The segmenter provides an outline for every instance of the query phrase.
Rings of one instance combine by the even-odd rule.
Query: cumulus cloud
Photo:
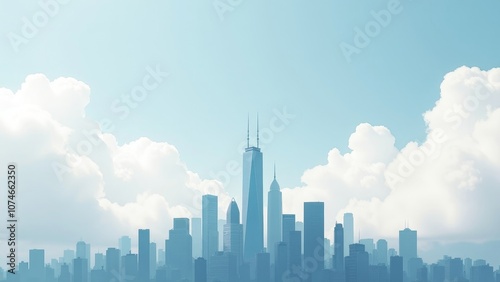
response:
[[[86,117],[85,110],[90,100],[90,87],[72,78],[59,78],[51,81],[41,73],[27,77],[19,90],[0,89],[0,138],[5,149],[0,151],[0,159],[17,162],[20,181],[18,188],[18,213],[20,229],[18,240],[31,243],[22,245],[29,248],[59,245],[72,246],[78,240],[83,239],[91,243],[114,245],[119,236],[136,234],[138,228],[151,228],[152,238],[161,244],[166,238],[174,217],[184,217],[201,216],[201,194],[212,193],[219,195],[220,215],[224,214],[230,199],[220,183],[214,180],[204,179],[194,172],[190,171],[173,145],[144,138],[119,146],[113,134],[102,132],[97,122]]]
[[[406,221],[411,223],[411,227],[418,230],[420,238],[446,241],[467,240],[481,242],[500,238],[500,226],[491,223],[500,212],[500,207],[497,202],[500,197],[500,148],[500,69],[484,71],[477,68],[461,67],[447,74],[441,85],[441,95],[435,106],[423,115],[427,128],[427,138],[423,143],[411,142],[399,150],[394,147],[394,137],[386,127],[360,124],[349,139],[350,152],[342,155],[336,147],[328,153],[327,163],[307,170],[302,177],[303,186],[284,189],[284,207],[289,207],[288,212],[294,212],[302,216],[302,201],[325,201],[327,237],[331,237],[335,221],[341,222],[343,212],[354,212],[357,230],[361,229],[363,237],[382,238],[396,237]]]

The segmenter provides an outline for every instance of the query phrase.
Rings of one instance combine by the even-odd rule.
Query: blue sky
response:
[[[488,69],[499,64],[496,47],[500,39],[491,32],[500,22],[495,13],[500,3],[491,1],[457,3],[450,1],[401,1],[402,12],[393,16],[390,23],[348,64],[339,47],[340,42],[353,43],[355,26],[363,29],[373,18],[370,12],[385,9],[390,1],[319,1],[312,3],[301,1],[243,1],[221,21],[211,2],[166,1],[126,3],[74,0],[60,7],[59,12],[26,44],[20,45],[17,54],[8,40],[9,32],[21,33],[22,17],[30,18],[42,8],[35,2],[2,2],[0,32],[3,36],[0,57],[2,73],[0,80],[2,86],[17,89],[27,74],[42,72],[52,80],[60,76],[70,76],[86,82],[93,90],[87,114],[97,120],[114,115],[109,111],[112,101],[131,90],[141,79],[147,66],[159,65],[171,74],[168,80],[123,122],[117,122],[116,134],[120,143],[125,143],[144,135],[158,141],[166,141],[178,147],[190,168],[208,177],[211,171],[223,170],[227,160],[240,159],[235,149],[245,136],[247,112],[254,116],[258,111],[264,124],[272,115],[272,109],[285,107],[297,117],[284,132],[278,134],[265,152],[266,178],[271,179],[271,163],[277,161],[282,186],[300,186],[300,175],[305,169],[325,161],[326,152],[334,147],[347,151],[347,139],[358,123],[383,124],[393,132],[400,146],[411,140],[422,141],[426,129],[421,114],[431,108],[439,95],[439,85],[444,74],[462,65],[475,66]],[[290,150],[294,152],[294,161],[289,160]]]
[[[14,47],[11,41],[12,33],[22,34],[23,16],[33,22],[33,16],[43,10],[37,1],[1,1],[0,6],[0,86],[17,91],[28,74],[43,73],[51,80],[61,77],[72,77],[84,82],[91,88],[90,102],[86,109],[87,117],[97,121],[108,117],[113,123],[118,144],[125,144],[144,136],[158,142],[168,142],[176,147],[189,169],[198,173],[203,178],[211,178],[213,173],[224,170],[229,161],[241,161],[240,143],[245,140],[247,117],[250,113],[252,130],[257,112],[264,128],[275,115],[273,111],[285,108],[295,116],[282,132],[275,132],[274,138],[264,148],[265,186],[271,183],[273,162],[277,163],[279,181],[282,187],[298,187],[305,170],[326,163],[328,152],[336,146],[343,153],[349,152],[348,139],[360,122],[386,126],[396,139],[396,147],[400,149],[411,141],[424,142],[426,137],[426,126],[422,116],[440,97],[440,85],[445,75],[463,65],[487,70],[500,65],[498,28],[500,24],[499,1],[474,2],[403,0],[399,2],[400,12],[392,15],[389,23],[380,29],[367,46],[347,60],[340,48],[341,43],[353,44],[356,28],[364,29],[374,18],[372,12],[386,10],[391,1],[279,1],[243,0],[220,19],[211,1],[143,1],[124,4],[116,1],[85,1],[71,0],[59,5],[59,10],[24,44]],[[170,75],[123,121],[111,109],[112,103],[141,83],[148,67],[157,67]],[[241,192],[241,177],[237,175],[231,179],[226,191],[235,195]]]

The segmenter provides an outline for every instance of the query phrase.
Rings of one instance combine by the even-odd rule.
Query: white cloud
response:
[[[327,237],[331,237],[333,227],[336,220],[341,222],[343,212],[354,212],[357,229],[361,229],[363,237],[384,238],[397,237],[400,230],[408,220],[412,227],[418,230],[420,238],[449,241],[460,240],[482,241],[500,239],[500,226],[491,223],[500,212],[500,207],[497,202],[500,197],[500,148],[500,69],[482,71],[477,68],[462,67],[446,75],[441,85],[441,96],[434,108],[423,114],[428,127],[426,142],[422,144],[410,142],[400,150],[394,149],[394,138],[387,128],[365,124],[359,125],[349,139],[350,152],[343,155],[335,148],[328,153],[328,163],[307,170],[302,176],[303,186],[284,190],[284,207],[290,207],[287,212],[294,212],[302,217],[302,201],[325,201]]]
[[[102,134],[97,123],[85,116],[85,108],[90,100],[90,88],[85,84],[72,78],[61,78],[51,81],[41,74],[27,76],[19,91],[14,92],[7,89],[0,89],[0,137],[3,147],[9,149],[0,151],[0,159],[19,163],[18,210],[20,230],[18,240],[31,243],[24,248],[40,248],[57,244],[66,246],[71,245],[82,238],[91,243],[114,246],[119,235],[135,235],[138,228],[151,228],[152,237],[161,246],[171,227],[173,217],[201,216],[201,194],[206,193],[217,193],[219,197],[220,215],[224,214],[230,199],[220,183],[214,180],[201,179],[198,174],[190,171],[182,161],[179,153],[174,146],[164,142],[155,142],[144,137],[119,147],[114,136],[110,133]]]

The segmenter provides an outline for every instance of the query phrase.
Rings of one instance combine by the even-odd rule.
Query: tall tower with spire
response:
[[[263,156],[259,144],[259,133],[258,116],[257,119],[257,146],[250,146],[249,138],[249,121],[247,129],[247,146],[243,155],[243,175],[242,196],[243,200],[242,207],[242,215],[244,238],[244,259],[247,261],[255,260],[257,254],[263,251],[264,247],[263,216]]]
[[[267,225],[267,247],[268,251],[271,255],[271,261],[274,261],[275,257],[276,248],[277,244],[281,241],[282,235],[281,236],[282,218],[282,194],[280,190],[280,187],[276,179],[276,166],[274,166],[274,178],[270,186],[270,189],[268,193]]]

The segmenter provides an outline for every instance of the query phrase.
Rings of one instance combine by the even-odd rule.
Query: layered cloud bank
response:
[[[163,240],[171,227],[172,217],[201,216],[201,195],[206,193],[219,194],[220,217],[231,200],[218,181],[203,178],[188,169],[174,145],[142,138],[120,146],[112,133],[103,133],[98,123],[85,116],[85,107],[90,103],[90,88],[84,83],[71,78],[60,78],[50,82],[43,74],[29,75],[18,91],[0,89],[0,137],[4,150],[0,150],[0,158],[5,161],[16,161],[19,166],[19,217],[24,224],[18,238],[41,247],[60,243],[70,245],[81,238],[93,243],[115,244],[116,238],[124,234],[135,234],[138,228],[151,228],[154,239]],[[441,86],[441,95],[434,107],[422,115],[427,124],[427,139],[422,143],[410,142],[401,149],[395,148],[395,138],[387,127],[360,124],[349,138],[349,152],[344,154],[334,147],[328,154],[327,163],[305,171],[302,177],[303,186],[283,189],[284,212],[294,213],[300,220],[304,201],[325,201],[326,235],[331,238],[334,221],[342,221],[343,212],[355,213],[356,231],[360,229],[363,237],[382,238],[395,237],[406,221],[419,232],[419,238],[447,242],[462,241],[481,242],[500,238],[500,225],[494,223],[500,211],[500,106],[500,69],[482,71],[477,68],[461,67],[445,76]]]
[[[386,127],[360,124],[349,140],[350,153],[341,154],[338,149],[332,149],[328,154],[328,163],[307,170],[302,177],[303,186],[284,190],[284,202],[288,212],[302,211],[302,200],[325,200],[327,224],[329,235],[336,220],[342,222],[342,212],[351,212],[355,213],[356,231],[360,230],[363,237],[387,238],[395,237],[406,222],[419,231],[419,238],[448,241],[486,241],[500,239],[500,225],[494,223],[500,211],[500,173],[500,85],[500,69],[482,71],[477,68],[462,67],[446,75],[441,85],[441,95],[434,107],[423,115],[427,126],[427,137],[423,143],[410,142],[400,150],[394,147],[395,138]]]
[[[201,195],[208,193],[218,194],[221,207],[228,206],[230,199],[219,182],[200,178],[183,163],[177,150],[172,144],[155,142],[144,137],[119,147],[113,134],[102,132],[98,123],[85,117],[85,108],[90,100],[90,88],[84,83],[71,78],[60,78],[50,82],[43,74],[29,75],[16,93],[6,89],[0,89],[0,138],[4,149],[0,153],[0,160],[17,162],[19,169],[18,215],[22,224],[19,240],[33,243],[32,247],[41,247],[58,243],[70,246],[82,238],[89,242],[115,245],[117,239],[124,234],[136,234],[138,228],[151,228],[153,239],[163,240],[171,227],[172,217],[201,216]]]

